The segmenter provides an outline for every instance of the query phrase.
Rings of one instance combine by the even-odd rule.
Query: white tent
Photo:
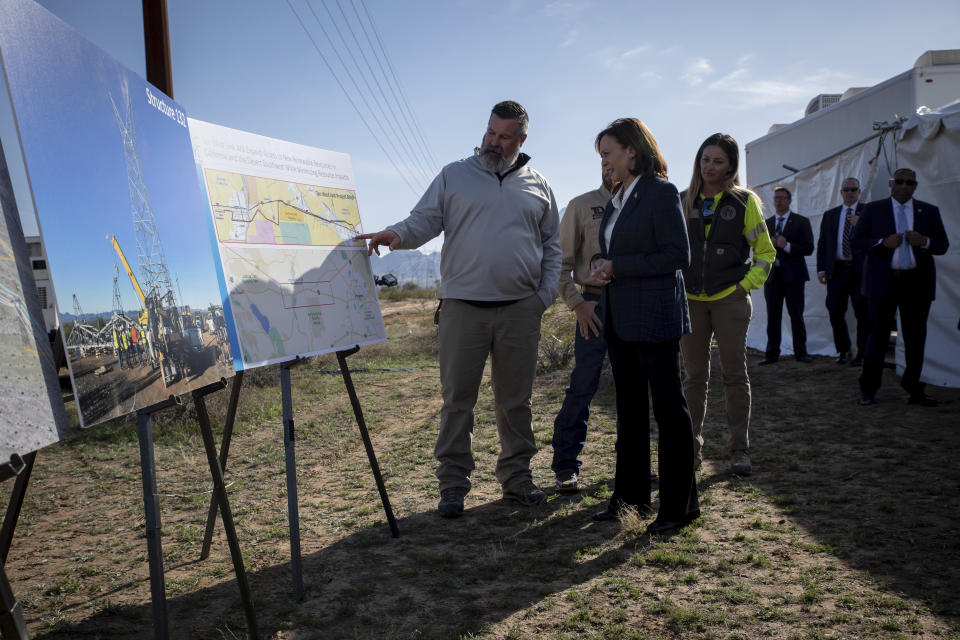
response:
[[[911,167],[917,171],[919,184],[914,197],[938,205],[951,245],[946,255],[935,257],[937,273],[937,289],[929,320],[922,381],[941,386],[960,387],[960,236],[956,235],[960,227],[960,100],[933,111],[922,107],[897,130],[888,135],[881,134],[835,154],[784,179],[753,187],[764,202],[765,215],[771,215],[773,188],[781,184],[793,192],[792,210],[810,217],[815,239],[819,237],[819,225],[824,211],[840,204],[840,185],[845,177],[858,177],[865,193],[888,193],[883,187],[895,166]],[[816,252],[806,259],[811,278],[806,287],[804,316],[807,332],[807,347],[810,354],[835,355],[831,329],[825,305],[826,289],[816,278]],[[766,347],[766,312],[762,289],[753,292],[754,313],[748,334],[748,346],[761,350]],[[788,315],[784,311],[781,352],[787,354],[793,353]],[[904,363],[902,345],[897,344],[897,372],[902,375]],[[855,321],[851,308],[847,313],[852,338]]]

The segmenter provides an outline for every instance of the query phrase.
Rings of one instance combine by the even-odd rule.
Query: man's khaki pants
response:
[[[721,364],[729,434],[728,445],[731,452],[749,449],[749,426],[751,410],[751,395],[746,356],[746,338],[752,311],[751,296],[741,297],[735,292],[719,300],[709,302],[688,300],[693,332],[680,338],[685,374],[683,391],[689,407],[694,433],[695,458],[699,459],[703,441],[702,431],[706,408],[711,356],[711,340],[715,335]]]
[[[470,488],[470,475],[475,466],[471,448],[475,406],[487,356],[491,356],[491,376],[500,449],[496,467],[496,478],[504,488],[514,488],[531,479],[530,460],[537,451],[531,424],[531,394],[536,368],[541,319],[545,308],[537,294],[512,304],[490,308],[479,307],[454,299],[443,299],[439,323],[439,359],[443,404],[435,455],[440,462],[436,473],[441,491],[451,487]]]

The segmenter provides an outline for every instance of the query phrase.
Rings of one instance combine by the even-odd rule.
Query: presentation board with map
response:
[[[356,191],[348,155],[264,137],[191,119],[189,123],[200,180],[206,191],[211,223],[211,234],[220,261],[218,267],[227,329],[234,347],[234,368],[238,370],[379,342],[386,340],[376,289],[363,242],[354,239],[362,230]]]

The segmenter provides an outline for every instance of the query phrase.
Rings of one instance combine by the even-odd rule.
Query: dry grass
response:
[[[340,377],[314,372],[336,366],[330,357],[293,369],[302,545],[307,594],[303,603],[292,600],[277,370],[261,370],[246,383],[227,469],[229,490],[262,635],[271,638],[597,638],[960,638],[960,496],[958,390],[930,390],[943,402],[938,409],[908,408],[892,374],[886,371],[879,406],[856,407],[856,372],[823,357],[808,365],[790,362],[754,369],[753,477],[739,478],[726,473],[719,370],[716,366],[706,429],[706,459],[700,478],[703,517],[678,535],[651,538],[643,533],[652,516],[631,514],[620,523],[593,523],[590,517],[610,495],[615,417],[611,382],[605,377],[594,405],[583,473],[588,488],[572,498],[552,494],[545,506],[526,510],[502,503],[493,472],[498,448],[489,386],[481,388],[474,445],[478,464],[464,517],[450,522],[437,517],[432,449],[439,418],[439,376],[435,368],[354,376],[402,535],[391,539]],[[151,619],[138,454],[134,427],[129,421],[90,430],[85,437],[41,450],[6,569],[35,638],[149,638]],[[225,539],[218,529],[211,558],[197,561],[209,497],[209,473],[189,407],[158,419],[156,448],[171,632],[180,638],[246,638],[244,620]],[[431,301],[385,302],[383,307],[391,341],[353,356],[352,368],[399,368],[436,363]],[[570,365],[539,375],[534,390],[534,426],[541,453],[534,458],[535,480],[550,486],[550,436]],[[209,400],[215,421],[222,413],[226,392]]]

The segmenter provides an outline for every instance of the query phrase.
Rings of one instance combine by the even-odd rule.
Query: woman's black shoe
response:
[[[594,513],[592,517],[593,521],[600,521],[619,520],[619,511],[615,509],[608,506],[608,507],[601,511]]]
[[[652,534],[661,534],[682,528],[700,516],[699,511],[687,515],[685,518],[678,520],[662,520],[658,518],[648,525],[647,529],[647,533]]]

